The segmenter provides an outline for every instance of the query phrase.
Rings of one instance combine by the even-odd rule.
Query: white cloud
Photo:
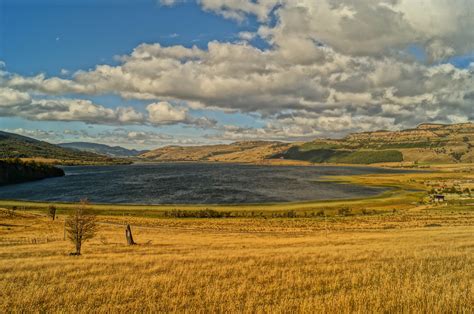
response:
[[[31,98],[29,94],[15,90],[11,88],[0,88],[0,114],[3,112],[9,112],[12,107],[25,105],[31,103]]]
[[[155,103],[149,104],[146,108],[149,114],[149,122],[156,124],[170,124],[178,122],[185,122],[187,119],[187,109],[182,109],[174,108],[170,103],[166,102],[159,102]]]
[[[130,148],[149,149],[155,148],[159,146],[182,144],[187,144],[199,142],[199,139],[171,135],[166,133],[143,130],[130,130],[120,127],[121,128],[110,129],[96,133],[91,133],[85,130],[65,130],[63,135],[59,134],[53,141],[57,142],[62,141],[87,141],[109,145],[118,145]]]
[[[56,131],[48,130],[32,129],[17,128],[15,129],[3,129],[2,131],[8,132],[10,133],[14,133],[25,136],[30,137],[41,140],[53,140],[53,141],[63,137],[62,134],[57,133]]]
[[[160,4],[166,6],[170,6],[175,4],[176,2],[176,0],[159,0]]]
[[[249,32],[245,31],[246,32],[239,32],[239,38],[246,41],[250,41],[255,38],[257,34],[253,32]]]
[[[115,109],[111,109],[94,103],[89,100],[64,98],[46,98],[40,99],[32,98],[28,93],[19,91],[11,88],[0,88],[0,116],[18,116],[29,120],[48,121],[80,121],[95,124],[126,124],[145,123],[145,118],[143,114],[130,107],[119,107]]]
[[[474,7],[466,0],[395,0],[362,0],[358,1],[338,0],[263,0],[259,1],[243,0],[202,0],[201,5],[206,10],[210,10],[225,17],[242,20],[248,15],[254,15],[262,22],[268,21],[273,16],[279,21],[274,28],[264,24],[258,32],[276,45],[283,47],[290,40],[314,40],[328,45],[339,52],[354,55],[379,55],[389,53],[394,49],[403,49],[416,42],[425,48],[430,59],[434,61],[454,55],[472,52],[474,46],[473,19]]]
[[[198,0],[204,10],[212,11],[223,16],[227,18],[234,19],[238,21],[242,21],[248,13],[256,16],[260,22],[267,21],[270,12],[277,4],[281,2],[280,0],[208,0]]]

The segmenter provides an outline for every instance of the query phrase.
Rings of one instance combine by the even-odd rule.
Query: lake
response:
[[[386,190],[386,188],[354,185],[320,181],[323,176],[332,176],[406,172],[401,170],[364,167],[326,166],[272,166],[207,163],[156,163],[109,166],[80,166],[64,167],[67,176],[20,184],[0,187],[0,199],[11,199],[45,201],[58,201],[75,202],[82,198],[87,198],[94,203],[149,204],[228,204],[261,203],[357,198],[374,196]]]

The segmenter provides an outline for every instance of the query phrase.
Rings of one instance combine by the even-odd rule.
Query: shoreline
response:
[[[328,180],[336,182],[375,187],[387,187],[391,189],[375,196],[347,199],[319,200],[292,202],[245,204],[121,204],[106,203],[91,204],[91,209],[102,215],[119,215],[124,214],[136,216],[158,216],[163,212],[177,209],[184,210],[201,210],[210,209],[218,211],[247,212],[270,212],[293,211],[302,212],[323,210],[328,211],[334,211],[343,207],[348,207],[356,210],[369,209],[380,211],[389,211],[401,209],[410,209],[415,208],[428,201],[428,193],[431,189],[430,182],[434,181],[446,184],[456,184],[461,181],[468,182],[474,182],[474,173],[468,170],[473,168],[474,164],[459,164],[457,165],[439,165],[430,171],[424,171],[393,173],[340,176],[324,176],[319,180]],[[0,207],[10,208],[15,207],[30,210],[45,210],[49,205],[54,203],[60,210],[67,211],[78,203],[62,202],[54,202],[11,200],[2,199],[0,203]],[[470,186],[472,191],[474,186]]]
[[[105,202],[91,203],[91,206],[105,208],[115,207],[131,209],[145,209],[165,210],[173,208],[207,209],[211,207],[221,211],[230,208],[234,209],[259,208],[290,207],[297,207],[309,205],[319,206],[321,204],[328,204],[340,202],[350,202],[383,198],[396,191],[404,191],[403,187],[399,185],[389,184],[370,184],[370,182],[359,182],[355,181],[356,177],[361,176],[382,175],[379,173],[371,173],[363,175],[323,175],[313,182],[328,182],[342,184],[351,184],[356,186],[365,187],[377,188],[382,190],[374,194],[365,196],[364,195],[345,198],[338,198],[316,199],[274,202],[246,203],[148,203],[109,203]],[[43,207],[52,204],[68,207],[73,206],[78,202],[64,201],[51,201],[20,199],[0,199],[0,207],[3,204],[9,204],[12,206],[21,206],[36,207],[40,206]],[[212,164],[215,162],[202,162],[198,163],[194,162],[155,162],[151,163],[133,163],[137,165],[158,164],[178,164],[182,163],[189,164]],[[244,163],[239,163],[219,162],[219,164],[223,164],[247,166],[285,166],[279,165],[263,165]],[[414,173],[415,171],[404,169],[393,169],[401,172],[386,173],[386,175],[403,174]],[[334,167],[368,168],[363,165],[359,165],[359,167],[354,167],[351,165],[329,165]],[[325,163],[312,166],[329,167]],[[66,166],[61,168],[76,167],[90,167],[88,166]],[[371,168],[388,169],[380,167],[369,167]],[[420,189],[415,192],[420,192]]]
[[[147,214],[159,214],[164,212],[178,209],[191,211],[196,210],[205,210],[210,209],[218,211],[247,212],[257,211],[262,212],[299,211],[307,211],[324,209],[329,210],[347,206],[368,207],[372,205],[382,208],[388,206],[398,206],[408,200],[412,202],[421,197],[422,190],[414,192],[415,191],[394,185],[387,185],[359,183],[353,183],[352,179],[346,177],[332,179],[343,184],[347,183],[384,188],[389,188],[374,196],[366,197],[343,199],[334,199],[269,203],[235,204],[125,204],[103,203],[91,203],[90,208],[99,214],[112,215],[118,215],[126,213],[134,215]],[[30,210],[43,210],[47,209],[49,205],[54,204],[60,210],[67,211],[77,206],[77,203],[71,202],[54,202],[19,200],[9,199],[11,200],[2,199],[0,202],[0,207],[10,208],[15,207],[19,209]]]

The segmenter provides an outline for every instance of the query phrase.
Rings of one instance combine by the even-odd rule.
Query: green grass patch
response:
[[[282,157],[286,159],[309,161],[315,163],[337,163],[360,164],[366,164],[386,162],[399,162],[403,161],[403,156],[401,152],[396,150],[383,150],[379,151],[367,150],[354,151],[350,150],[321,149],[303,150],[299,147],[292,147],[286,152],[275,157]]]

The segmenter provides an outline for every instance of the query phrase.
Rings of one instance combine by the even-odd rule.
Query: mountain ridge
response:
[[[112,146],[104,144],[95,143],[89,142],[68,142],[66,143],[61,143],[56,145],[64,148],[75,149],[80,151],[89,152],[100,154],[112,157],[136,157],[149,151],[147,150],[143,150],[129,149],[119,146]]]
[[[61,147],[57,145],[9,132],[0,131],[0,159],[18,158],[26,160],[36,160],[47,163],[63,164],[67,165],[72,164],[105,164],[130,163],[127,161],[88,152],[83,152],[71,149]]]
[[[229,144],[206,145],[200,146],[168,146],[156,149],[139,156],[143,158],[158,161],[187,161],[260,163],[273,160],[289,160],[317,163],[333,163],[366,164],[392,162],[412,162],[445,163],[474,162],[474,123],[468,122],[457,124],[446,124],[424,123],[414,128],[397,131],[380,130],[369,132],[352,133],[341,139],[318,139],[306,142],[287,143],[275,141],[261,141],[237,142]]]

